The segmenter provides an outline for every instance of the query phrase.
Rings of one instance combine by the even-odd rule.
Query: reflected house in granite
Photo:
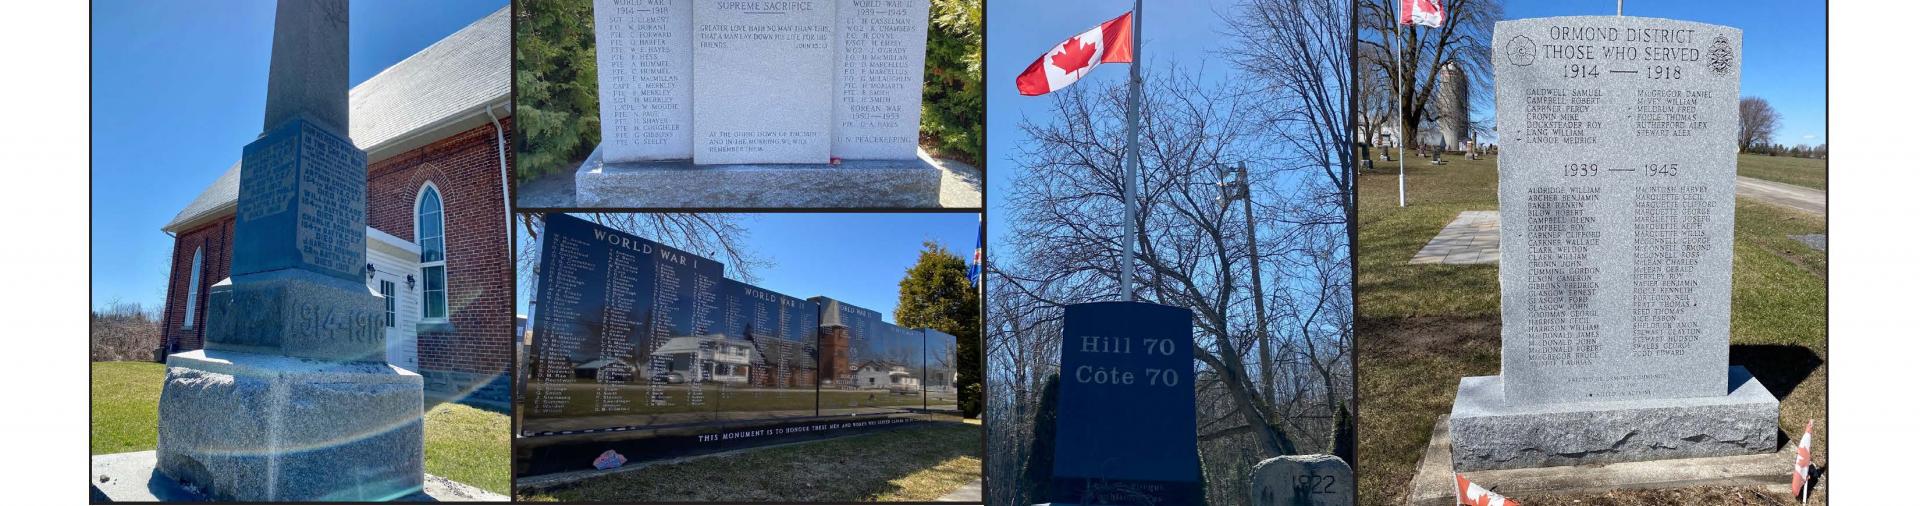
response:
[[[386,299],[384,325],[390,363],[422,374],[429,398],[458,398],[468,403],[505,407],[509,399],[510,338],[515,326],[511,286],[514,266],[507,241],[509,225],[505,180],[512,167],[509,145],[513,133],[510,94],[509,8],[499,9],[353,87],[349,95],[350,137],[367,155],[367,286]],[[175,240],[162,329],[169,354],[204,347],[207,289],[230,274],[240,166],[237,161],[161,228]]]
[[[918,392],[921,388],[921,381],[914,376],[906,365],[888,361],[873,360],[861,363],[853,372],[857,387],[863,389],[882,389],[900,392]]]
[[[666,371],[653,371],[668,383],[689,382],[711,382],[735,384],[747,383],[757,354],[750,343],[729,339],[723,334],[713,333],[697,336],[687,336],[673,337],[651,353],[657,364],[666,364]],[[672,374],[680,374],[677,382]]]
[[[600,358],[573,366],[576,379],[590,380],[598,382],[628,382],[632,381],[635,368],[630,364],[615,358]]]
[[[925,389],[930,392],[951,393],[955,392],[955,385],[957,381],[957,371],[953,369],[928,366],[925,381]]]
[[[808,349],[805,343],[775,337],[755,335],[750,328],[747,333],[748,340],[755,352],[757,366],[752,382],[755,386],[771,388],[814,388],[818,377],[816,367],[819,360],[815,351]]]

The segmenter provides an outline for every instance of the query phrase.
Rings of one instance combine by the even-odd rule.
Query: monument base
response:
[[[143,451],[91,456],[90,495],[94,503],[118,502],[208,502],[212,499],[158,472],[156,451]],[[420,492],[394,499],[394,502],[509,502],[508,496],[434,475],[426,475],[423,488]]]
[[[241,352],[197,350],[170,355],[160,403],[157,466],[159,473],[211,499],[221,501],[391,501],[423,490],[423,386],[419,375],[383,362],[337,362]]]
[[[744,164],[695,166],[691,160],[604,163],[598,147],[575,173],[576,204],[580,207],[684,208],[852,208],[875,207],[939,207],[942,172],[923,152],[920,158],[904,160],[848,160],[838,164]]]
[[[1526,497],[1537,494],[1600,494],[1617,490],[1647,490],[1701,487],[1760,487],[1769,492],[1786,495],[1791,475],[1780,470],[1791,469],[1796,454],[1789,447],[1767,453],[1722,457],[1690,458],[1608,464],[1462,472],[1471,481],[1529,504]],[[1417,464],[1407,488],[1405,506],[1457,506],[1449,418],[1443,414],[1434,426],[1429,444]]]
[[[1729,368],[1729,394],[1717,397],[1540,404],[1510,404],[1505,401],[1501,376],[1466,377],[1461,380],[1449,422],[1453,469],[1459,471],[1529,468],[1771,453],[1778,448],[1778,401],[1743,366]]]

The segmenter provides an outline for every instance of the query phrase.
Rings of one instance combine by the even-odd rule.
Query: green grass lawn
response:
[[[1497,172],[1492,158],[1472,162],[1449,156],[1449,164],[1436,167],[1423,162],[1408,164],[1408,208],[1396,207],[1396,180],[1393,165],[1376,163],[1381,168],[1360,177],[1357,349],[1360,406],[1359,457],[1360,504],[1396,504],[1403,502],[1408,480],[1438,417],[1449,412],[1459,377],[1499,374],[1500,364],[1498,269],[1495,265],[1407,265],[1410,258],[1462,210],[1497,210]],[[1826,232],[1823,219],[1738,198],[1736,209],[1730,361],[1754,369],[1771,392],[1781,396],[1781,428],[1795,435],[1808,419],[1824,419],[1827,377],[1825,365],[1825,255],[1786,236]],[[1514,497],[1521,502],[1549,504],[1670,504],[1671,492],[1626,491],[1594,496]],[[1696,491],[1714,499],[1693,504],[1739,504],[1758,490],[1723,488]],[[1825,428],[1816,426],[1815,463],[1825,464]],[[1751,172],[1794,173],[1788,168],[1768,166]],[[1749,175],[1752,157],[1742,155],[1740,173]],[[1824,503],[1824,488],[1815,492],[1815,503]],[[1791,498],[1774,497],[1784,505]]]
[[[426,472],[506,495],[510,489],[509,419],[506,415],[452,403],[441,403],[425,413],[425,462]],[[157,404],[166,370],[162,364],[141,362],[96,362],[91,365],[91,414],[90,455],[149,450],[157,447]]]
[[[1737,171],[1739,175],[1749,177],[1824,190],[1826,189],[1826,160],[1752,154],[1739,154]]]
[[[609,502],[637,501],[658,502],[792,502],[796,503],[929,502],[981,477],[981,428],[977,423],[935,422],[885,431],[662,464],[591,478],[552,489],[528,491],[517,498],[526,501]]]

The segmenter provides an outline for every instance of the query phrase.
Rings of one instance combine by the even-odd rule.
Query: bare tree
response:
[[[744,225],[745,215],[717,213],[574,213],[582,218],[662,244],[725,262],[730,267],[729,272],[742,282],[756,282],[759,269],[771,267],[772,263],[746,247],[745,240],[748,234]],[[532,286],[526,284],[538,259],[537,240],[539,213],[522,213],[515,216],[520,225],[516,263],[521,290],[531,293]]]
[[[1740,123],[1738,134],[1739,147],[1742,152],[1751,152],[1757,147],[1770,146],[1782,116],[1764,99],[1750,96],[1741,98],[1738,106]]]
[[[1504,8],[1494,0],[1456,0],[1447,3],[1445,20],[1440,28],[1398,26],[1398,2],[1391,0],[1361,0],[1358,5],[1357,20],[1372,37],[1359,37],[1360,55],[1375,55],[1357,62],[1361,66],[1390,77],[1387,84],[1398,99],[1399,135],[1403,142],[1412,143],[1435,91],[1440,70],[1449,63],[1459,66],[1470,84],[1469,97],[1484,97],[1491,82],[1492,34],[1495,23],[1504,17]]]
[[[1136,217],[1136,299],[1191,309],[1195,314],[1199,438],[1207,472],[1237,473],[1258,459],[1312,449],[1328,438],[1326,422],[1317,427],[1287,417],[1311,410],[1321,414],[1352,389],[1342,385],[1327,393],[1326,385],[1344,381],[1347,339],[1321,331],[1337,310],[1299,316],[1292,312],[1328,305],[1347,306],[1346,278],[1323,287],[1319,269],[1331,274],[1349,264],[1345,204],[1350,202],[1351,127],[1344,96],[1313,97],[1260,79],[1203,80],[1175,65],[1145,73],[1142,110],[1140,210]],[[1025,120],[1018,125],[1027,138],[1012,160],[1021,170],[999,215],[1013,224],[989,269],[989,391],[996,392],[989,424],[1007,446],[993,449],[995,467],[1032,458],[1021,445],[1031,430],[1024,408],[1038,395],[1040,382],[1057,367],[1060,308],[1068,304],[1111,299],[1120,277],[1122,195],[1126,92],[1124,85],[1082,86],[1053,93],[1047,121]],[[1249,249],[1245,211],[1223,209],[1216,168],[1230,164],[1247,166],[1257,244]],[[1209,480],[1210,497],[1244,497],[1245,480]],[[1259,293],[1249,288],[1255,259],[1262,263],[1265,286],[1285,288]],[[1275,308],[1263,330],[1254,298]],[[1326,73],[1345,75],[1330,55],[1318,64]],[[1315,361],[1327,366],[1328,379],[1311,369]],[[1322,55],[1341,53],[1332,45]]]
[[[95,361],[164,361],[165,347],[161,331],[161,312],[153,308],[148,308],[137,302],[124,302],[116,298],[103,307],[90,310],[90,360]]]
[[[1393,92],[1389,84],[1390,75],[1375,65],[1355,65],[1356,82],[1353,91],[1354,95],[1357,142],[1361,147],[1359,153],[1362,159],[1372,159],[1371,148],[1383,148],[1378,143],[1387,124],[1393,116],[1395,104]],[[1363,46],[1355,49],[1361,53],[1356,60],[1362,62],[1388,57],[1379,47]]]
[[[1347,101],[1354,88],[1354,14],[1351,3],[1332,0],[1247,0],[1223,19],[1232,42],[1224,53],[1241,73],[1255,84],[1254,92],[1270,99],[1258,102],[1265,133],[1284,145],[1282,171],[1304,171],[1308,178],[1299,191],[1274,201],[1289,208],[1277,215],[1294,223],[1285,239],[1264,253],[1254,253],[1249,265],[1259,266],[1295,258],[1287,253],[1300,253],[1303,238],[1357,232],[1348,225],[1356,212],[1351,184],[1356,164],[1354,106]],[[1270,328],[1264,303],[1274,294],[1261,288],[1261,278],[1254,278],[1254,341],[1260,345],[1261,393],[1270,409],[1282,402],[1277,381],[1283,365],[1274,361],[1281,346]],[[1329,254],[1346,266],[1346,242],[1335,241]],[[1346,282],[1339,282],[1328,294],[1346,298]],[[1289,272],[1304,265],[1295,265],[1282,272]]]

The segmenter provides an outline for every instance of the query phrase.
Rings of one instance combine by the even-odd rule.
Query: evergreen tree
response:
[[[983,168],[980,162],[984,155],[984,119],[985,101],[983,92],[981,10],[982,3],[977,0],[932,0],[931,4],[920,132],[940,154]]]
[[[895,322],[904,328],[931,328],[956,336],[956,386],[961,410],[966,417],[978,417],[982,408],[981,386],[980,305],[977,291],[968,280],[966,261],[936,243],[928,241],[916,264],[909,268],[899,285],[899,302],[894,315]]]
[[[1332,440],[1329,446],[1331,454],[1350,464],[1354,464],[1357,440],[1354,428],[1354,421],[1347,403],[1340,402],[1335,413],[1334,428],[1332,434]]]
[[[517,179],[524,181],[552,172],[572,169],[571,164],[583,158],[600,140],[592,0],[549,0],[538,2],[515,0],[514,21],[517,32],[514,50],[515,120],[517,148],[515,168]]]
[[[1048,376],[1044,382],[1032,429],[1033,437],[1029,444],[1029,457],[1020,482],[1024,497],[1021,504],[1036,504],[1050,501],[1052,473],[1054,462],[1054,450],[1059,390],[1059,377],[1057,373]]]

